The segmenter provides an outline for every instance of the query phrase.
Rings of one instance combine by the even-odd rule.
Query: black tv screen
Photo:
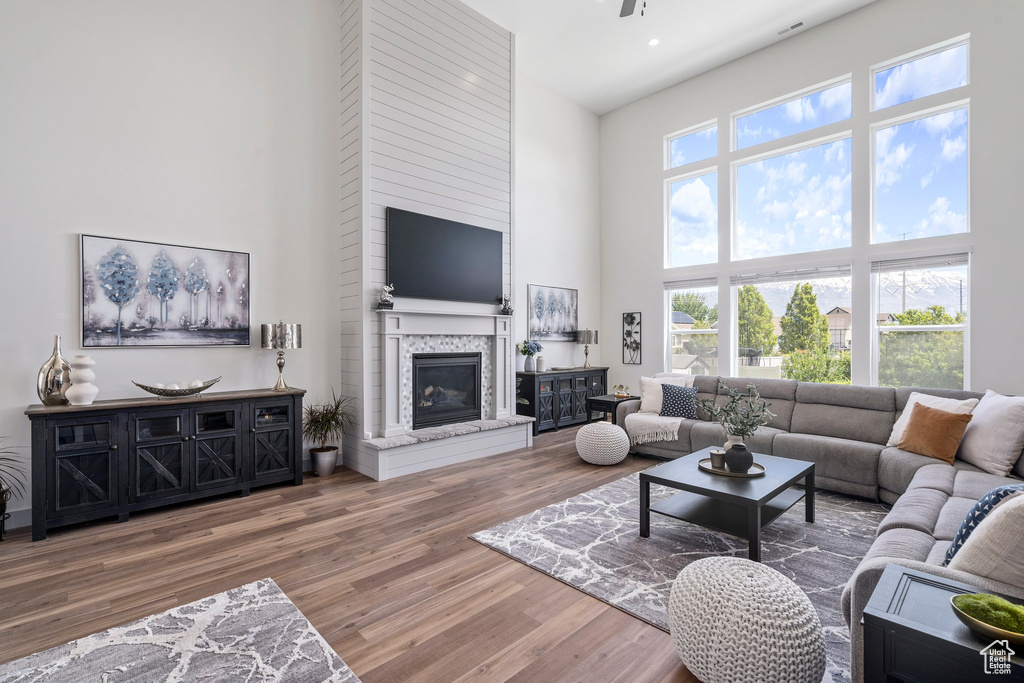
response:
[[[389,207],[386,211],[387,241],[387,281],[394,286],[393,296],[467,302],[500,303],[503,292],[503,236],[501,232]]]

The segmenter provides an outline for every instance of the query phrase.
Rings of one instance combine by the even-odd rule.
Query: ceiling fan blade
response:
[[[630,16],[634,13],[636,2],[636,0],[623,0],[622,8],[620,13],[620,17],[625,17]]]

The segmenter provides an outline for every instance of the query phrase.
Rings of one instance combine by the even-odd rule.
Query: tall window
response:
[[[674,267],[713,263],[718,260],[718,172],[712,172],[685,179],[670,181],[668,195],[668,247],[669,267]]]
[[[872,265],[876,302],[877,366],[877,383],[881,386],[914,386],[962,389],[965,385],[965,338],[968,320],[969,286],[968,256],[964,254],[948,256],[876,262]]]
[[[847,267],[833,268],[750,276],[734,276],[732,280],[737,306],[738,376],[756,378],[779,378],[828,383],[851,383],[850,330],[852,293],[850,271]]]
[[[696,281],[676,284],[677,288],[668,290],[669,308],[669,366],[673,372],[687,374],[718,375],[718,287],[706,282]]]
[[[851,142],[849,136],[841,139],[740,165],[736,171],[736,209],[735,258],[739,260],[846,247],[851,245]]]

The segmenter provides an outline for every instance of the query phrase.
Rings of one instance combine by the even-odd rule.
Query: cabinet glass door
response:
[[[74,420],[52,421],[48,423],[48,433],[53,440],[55,456],[47,459],[46,471],[47,493],[47,518],[53,519],[116,508],[120,505],[118,481],[118,445],[115,440],[117,417],[108,417],[84,421]]]
[[[293,450],[293,435],[290,428],[291,402],[277,403],[255,404],[253,408],[252,424],[251,429],[254,479],[281,478],[291,473],[294,461]]]
[[[236,484],[241,478],[241,405],[193,410],[195,436],[192,465],[194,490],[201,490]]]
[[[139,502],[184,494],[189,492],[189,447],[190,437],[187,427],[187,410],[133,413],[129,417],[130,454],[129,465],[131,480],[131,502]]]

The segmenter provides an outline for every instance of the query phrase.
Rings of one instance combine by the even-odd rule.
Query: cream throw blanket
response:
[[[678,441],[678,431],[684,418],[674,417],[667,417],[655,414],[645,413],[633,413],[626,416],[624,423],[632,445],[638,445],[661,441]]]

